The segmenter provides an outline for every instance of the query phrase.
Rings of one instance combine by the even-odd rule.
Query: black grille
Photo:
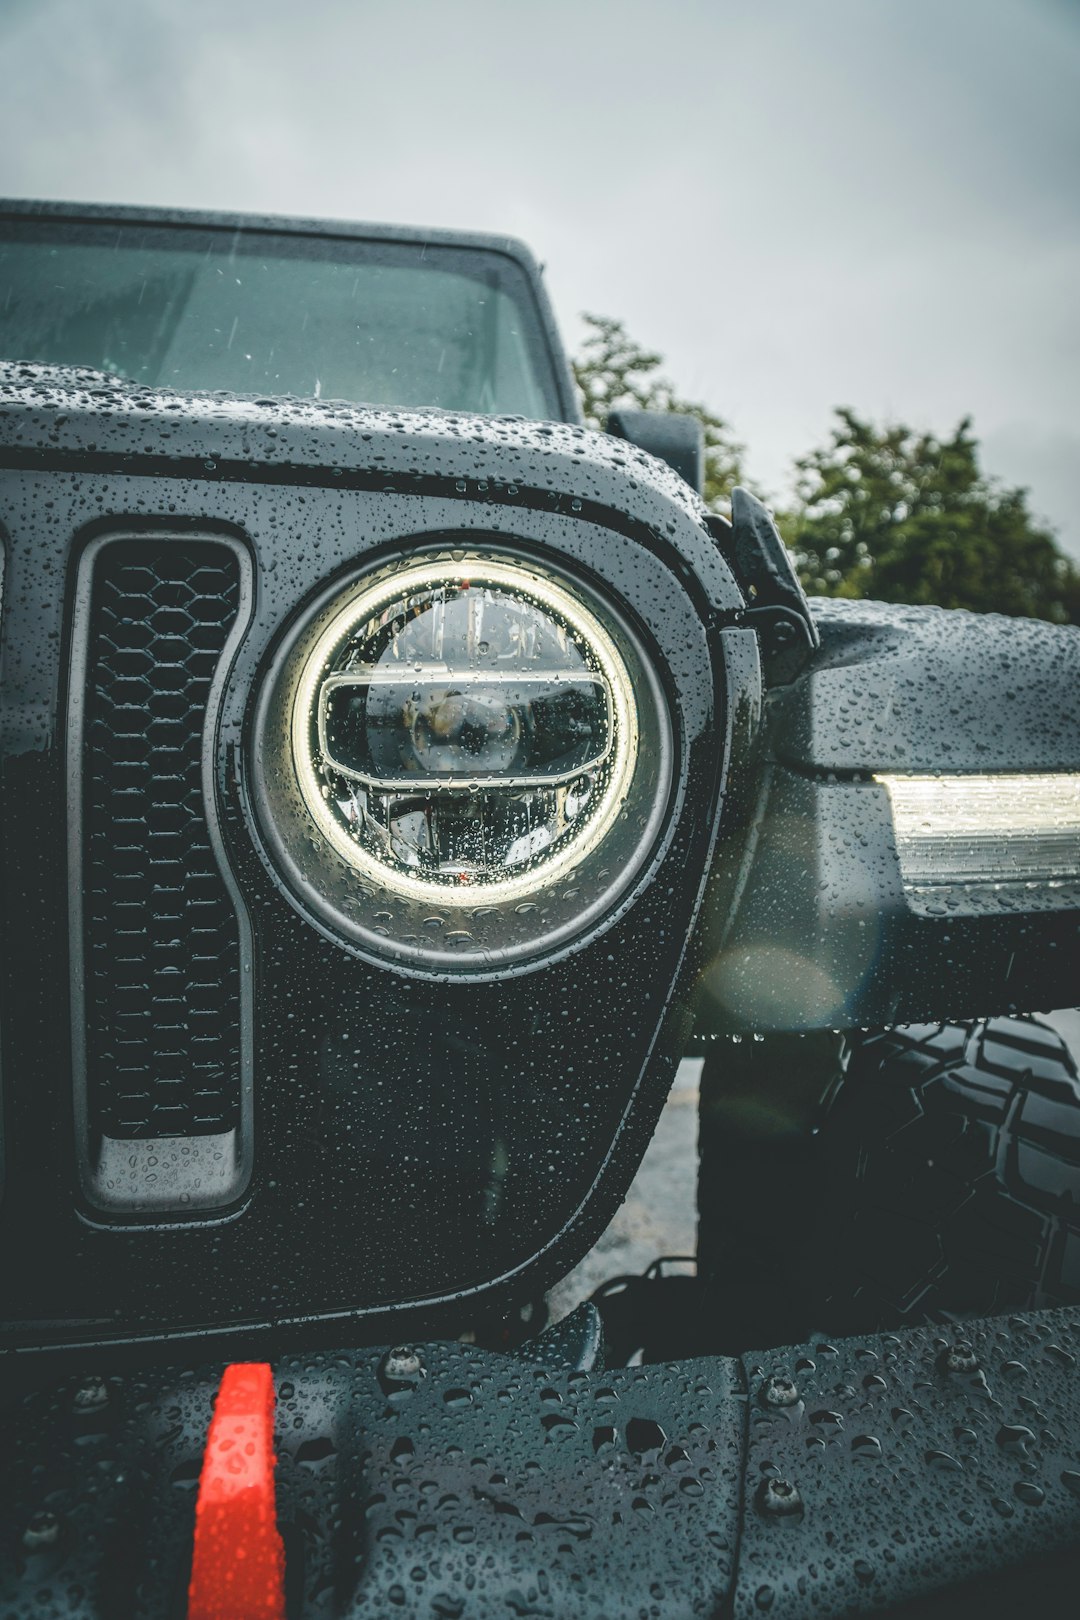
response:
[[[84,726],[84,914],[86,965],[86,1079],[91,1131],[121,1138],[205,1135],[226,1131],[240,1123],[240,956],[237,918],[211,849],[201,782],[202,741],[208,692],[239,605],[239,561],[229,548],[206,542],[118,542],[102,550],[94,570],[89,630]]]

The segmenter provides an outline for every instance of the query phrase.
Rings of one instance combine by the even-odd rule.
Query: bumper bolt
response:
[[[413,1387],[426,1376],[426,1370],[420,1355],[414,1348],[398,1346],[388,1351],[384,1357],[379,1370],[380,1380],[386,1389],[397,1389]]]
[[[785,1480],[779,1479],[766,1479],[759,1488],[757,1498],[759,1509],[765,1515],[772,1518],[792,1517],[801,1514],[803,1510],[803,1500],[797,1486]]]
[[[98,1410],[108,1403],[109,1393],[105,1380],[97,1376],[92,1376],[83,1380],[75,1389],[72,1396],[72,1407],[76,1413],[90,1413]]]
[[[969,1376],[979,1371],[979,1361],[971,1345],[965,1342],[959,1342],[947,1347],[940,1355],[940,1366],[946,1373]]]
[[[59,1537],[60,1523],[56,1515],[45,1509],[33,1515],[23,1532],[22,1541],[24,1548],[28,1551],[40,1551],[55,1545]]]
[[[796,1404],[800,1398],[798,1389],[793,1380],[785,1375],[774,1375],[765,1379],[760,1388],[760,1398],[763,1405],[769,1408],[778,1409],[788,1408]]]

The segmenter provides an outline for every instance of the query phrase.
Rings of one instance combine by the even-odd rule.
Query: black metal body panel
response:
[[[492,1286],[522,1298],[568,1269],[602,1229],[628,1183],[660,1108],[689,1026],[685,992],[675,989],[717,826],[726,773],[743,780],[761,703],[755,638],[735,625],[743,600],[685,485],[631,448],[568,426],[143,393],[131,388],[51,386],[46,382],[0,396],[2,507],[10,565],[4,619],[4,866],[10,910],[3,1007],[9,1181],[1,1262],[9,1344],[260,1327],[318,1334],[338,1322],[411,1304],[460,1312],[462,1296]],[[604,932],[544,966],[485,984],[425,982],[359,959],[299,916],[252,837],[243,750],[253,688],[278,635],[305,598],[336,574],[401,543],[449,535],[487,537],[549,555],[615,593],[655,650],[677,726],[677,794],[662,844]],[[113,1220],[78,1197],[72,1136],[70,1028],[58,1011],[71,967],[67,929],[64,735],[72,584],[84,547],[138,534],[232,537],[251,554],[255,597],[250,623],[222,691],[211,766],[226,860],[254,932],[254,1170],[240,1206],[193,1222],[180,1211],[148,1221]],[[510,1168],[491,1182],[504,1143]]]
[[[449,1343],[418,1346],[419,1377],[409,1385],[388,1382],[381,1351],[347,1351],[277,1360],[277,1517],[285,1545],[287,1607],[292,1618],[430,1613],[462,1620],[512,1613],[550,1620],[592,1611],[614,1620],[724,1614],[794,1620],[880,1612],[1002,1620],[1035,1598],[1048,1609],[1076,1587],[1080,1530],[1080,1314],[1069,1309],[964,1324],[963,1342],[932,1329],[640,1368],[582,1369],[563,1357],[559,1332],[542,1336],[516,1358]],[[220,1365],[182,1373],[99,1367],[21,1396],[6,1382],[0,1503],[0,1601],[11,1620],[61,1612],[75,1620],[168,1620],[183,1612],[191,1556],[195,1491]]]
[[[1075,771],[1080,769],[1080,629],[1032,620],[946,609],[815,599],[812,609],[822,644],[811,673],[770,701],[770,751],[776,760],[799,771],[846,776],[876,772],[930,773]]]
[[[787,1620],[812,1614],[868,1613],[909,1602],[922,1615],[921,1602],[940,1595],[947,1614],[1016,1614],[1034,1595],[1049,1607],[1053,1592],[1047,1554],[1068,1550],[1070,1584],[1080,1563],[1080,1384],[1076,1377],[1080,1316],[1072,1309],[964,1323],[949,1330],[933,1327],[744,1356],[751,1401],[739,1574],[731,1613],[744,1620],[766,1608]],[[797,1398],[792,1405],[769,1405],[769,1380]],[[793,1485],[800,1505],[791,1515],[769,1509],[797,1506],[773,1481]]]
[[[721,848],[703,930],[698,1030],[704,1034],[852,1027],[1057,1008],[1075,1003],[1080,983],[1080,885],[1025,890],[980,902],[944,885],[937,902],[925,905],[904,891],[887,791],[873,775],[1080,772],[1080,629],[994,615],[818,600],[812,604],[821,647],[799,677],[769,690],[746,843]]]

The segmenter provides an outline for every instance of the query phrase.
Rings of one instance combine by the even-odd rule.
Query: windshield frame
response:
[[[554,410],[550,419],[580,425],[582,418],[573,376],[541,277],[541,268],[525,244],[513,237],[477,232],[279,216],[117,205],[0,199],[0,235],[7,223],[26,225],[39,220],[42,224],[132,227],[196,234],[219,233],[224,237],[288,237],[331,243],[335,241],[462,250],[500,257],[514,265],[526,331],[526,340],[535,365],[537,381]]]

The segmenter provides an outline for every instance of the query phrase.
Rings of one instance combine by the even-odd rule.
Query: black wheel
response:
[[[744,1307],[750,1331],[743,1343],[789,1342],[810,1332],[857,1333],[913,1322],[1080,1301],[1080,1083],[1075,1062],[1060,1035],[1036,1018],[1011,1018],[912,1026],[849,1039],[838,1058],[835,1084],[811,1088],[822,1101],[788,1132],[754,1137],[731,1129],[730,1111],[703,1101],[700,1209],[702,1262],[718,1319]],[[759,1085],[768,1086],[769,1041],[761,1046]],[[719,1062],[715,1090],[723,1088]]]

